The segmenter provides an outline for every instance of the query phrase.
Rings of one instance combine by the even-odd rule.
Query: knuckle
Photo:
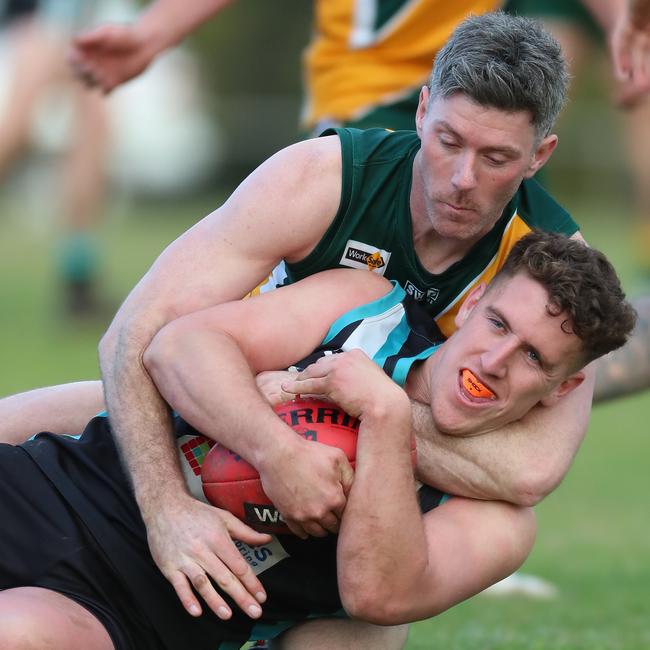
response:
[[[194,587],[199,591],[206,589],[210,584],[206,574],[201,573],[193,575],[190,579]]]
[[[231,567],[232,572],[239,580],[243,580],[252,576],[248,575],[251,573],[247,565],[239,565]]]
[[[222,573],[216,577],[215,581],[220,589],[227,592],[232,586],[234,581],[230,573]]]

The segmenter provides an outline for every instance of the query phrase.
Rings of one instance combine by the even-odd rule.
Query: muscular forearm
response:
[[[86,381],[41,388],[0,399],[0,442],[18,444],[35,434],[42,431],[64,434],[80,434],[89,420],[100,411],[104,409],[102,386],[100,381]]]
[[[449,493],[473,498],[503,500],[519,505],[529,506],[537,503],[558,485],[566,473],[587,429],[593,386],[593,371],[588,369],[583,384],[552,407],[536,407],[521,420],[508,425],[499,430],[478,436],[465,438],[443,435],[435,430],[428,407],[414,404],[413,412],[418,444],[418,478]]]
[[[633,393],[650,388],[650,294],[637,299],[633,303],[638,315],[637,323],[632,336],[624,346],[600,359],[595,363],[596,369],[596,383],[594,395],[594,402],[602,402],[616,397]]]
[[[214,326],[210,329],[202,326],[201,316],[197,314],[170,324],[159,333],[147,350],[144,358],[146,366],[168,404],[203,434],[214,439],[240,455],[256,467],[264,467],[281,448],[284,440],[290,445],[295,439],[295,434],[274,413],[257,388],[253,374],[239,346],[229,335]]]
[[[145,342],[152,335],[147,330],[129,326],[128,321],[119,319],[102,340],[100,347],[100,363],[102,371],[106,401],[113,434],[132,481],[134,492],[145,522],[154,517],[163,501],[169,502],[188,493],[180,468],[176,449],[172,437],[169,410],[142,364],[141,357]]]
[[[405,596],[423,573],[426,563],[426,543],[422,518],[416,497],[411,457],[410,407],[406,395],[402,395],[393,405],[383,405],[387,409],[380,417],[364,412],[358,438],[355,476],[342,521],[337,550],[339,588],[344,606],[351,616],[382,624],[401,622],[398,613]]]

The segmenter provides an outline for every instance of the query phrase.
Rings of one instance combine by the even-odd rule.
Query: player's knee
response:
[[[106,629],[92,614],[80,605],[57,593],[38,588],[25,587],[12,589],[0,592],[0,649],[5,650],[68,650],[74,646],[85,650],[114,650],[114,646]]]
[[[43,621],[35,619],[33,613],[13,607],[0,604],[0,647],[4,650],[34,650],[38,648],[55,648],[47,637],[47,626]]]

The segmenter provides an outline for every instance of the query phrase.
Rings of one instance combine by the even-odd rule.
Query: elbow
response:
[[[406,590],[399,588],[403,584],[418,584],[416,579],[404,581],[404,575],[395,568],[395,576],[398,580],[399,584],[385,576],[370,580],[355,579],[351,576],[347,579],[342,577],[339,571],[339,588],[341,601],[345,610],[351,618],[360,620],[377,625],[390,626],[413,622],[413,604],[411,600],[415,591],[411,588]]]
[[[149,344],[145,349],[142,358],[143,366],[154,382],[158,385],[164,382],[166,372],[172,372],[179,355],[179,349],[180,343],[183,339],[182,335],[178,330],[181,328],[175,323],[171,323],[162,328],[153,338]]]
[[[101,367],[103,367],[106,362],[114,356],[117,348],[117,342],[118,338],[117,331],[117,327],[114,320],[101,338],[98,347],[98,353]]]
[[[146,325],[146,319],[140,314],[130,318],[121,317],[120,311],[116,316],[100,340],[98,347],[98,352],[101,368],[111,367],[118,356],[127,354],[130,358],[134,352],[140,355],[151,339],[153,333]]]
[[[559,473],[550,469],[540,468],[536,470],[530,470],[518,477],[514,480],[510,497],[508,500],[515,505],[527,507],[533,507],[539,503],[558,486],[562,479],[565,472]]]
[[[377,597],[377,594],[367,592],[362,594],[358,592],[354,594],[341,594],[342,603],[345,610],[351,618],[359,620],[376,625],[390,626],[408,622],[404,615],[394,594],[387,594],[382,598]]]

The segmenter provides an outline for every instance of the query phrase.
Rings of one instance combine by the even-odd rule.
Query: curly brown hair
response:
[[[521,239],[515,244],[497,277],[506,278],[522,272],[543,285],[549,294],[548,312],[554,316],[564,313],[568,315],[562,326],[565,331],[574,333],[582,340],[581,366],[597,358],[624,345],[633,329],[636,321],[636,311],[626,299],[616,272],[603,253],[588,246],[582,242],[556,233],[533,231]]]

